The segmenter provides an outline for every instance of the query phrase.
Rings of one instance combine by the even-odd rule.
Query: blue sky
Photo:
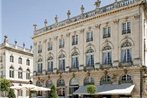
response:
[[[85,12],[95,9],[94,2],[97,0],[0,0],[1,3],[0,4],[2,3],[2,7],[0,9],[2,8],[0,19],[3,19],[1,20],[0,21],[0,29],[2,33],[2,36],[6,35],[9,37],[9,41],[13,44],[15,40],[18,41],[19,46],[20,44],[21,46],[24,41],[26,43],[26,47],[30,47],[31,44],[32,46],[32,39],[31,39],[33,35],[33,24],[37,24],[37,28],[40,28],[44,26],[44,20],[46,19],[48,20],[48,24],[51,24],[55,22],[54,18],[57,14],[59,18],[59,21],[66,19],[67,17],[66,12],[67,14],[67,10],[71,10],[72,15],[70,16],[75,16],[79,14],[80,14],[80,8],[82,4],[83,4],[85,8]],[[106,5],[115,1],[116,0],[101,0],[102,2],[101,6]],[[1,40],[3,39],[0,34],[0,38]],[[2,23],[2,27],[1,25]]]

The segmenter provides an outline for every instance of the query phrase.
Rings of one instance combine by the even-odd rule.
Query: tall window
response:
[[[59,40],[59,48],[64,48],[64,39],[62,38],[60,39]]]
[[[78,69],[79,68],[79,64],[78,53],[76,52],[72,54],[72,68],[74,68]]]
[[[53,46],[52,48],[52,43],[50,41],[48,44],[48,51],[52,50]]]
[[[112,56],[111,47],[109,46],[107,46],[103,48],[103,64],[108,64],[108,65],[112,64]]]
[[[106,38],[111,37],[111,27],[107,27],[103,28],[103,38]]]
[[[63,54],[62,53],[59,57],[59,70],[61,71],[65,71],[65,55]]]
[[[72,38],[72,45],[77,45],[78,43],[78,35],[73,35]]]
[[[42,47],[41,42],[38,46],[38,53],[42,53]]]
[[[132,54],[131,43],[127,42],[126,42],[122,44],[121,49],[121,62],[124,63],[131,63],[132,61]]]
[[[93,32],[87,32],[86,42],[94,41],[93,40]]]
[[[9,69],[9,76],[10,78],[14,78],[14,68],[11,66]]]
[[[131,23],[129,22],[124,22],[126,23],[122,23],[122,34],[126,34],[131,33]]]
[[[30,70],[28,68],[26,71],[26,79],[30,79]]]
[[[64,79],[58,79],[57,82],[57,89],[58,87],[57,92],[59,96],[65,96],[65,87],[64,89],[65,84]]]
[[[94,50],[93,49],[89,49],[86,53],[86,66],[89,67],[94,67]]]
[[[53,72],[53,57],[51,55],[48,59],[48,72]]]
[[[38,73],[42,73],[43,67],[42,59],[40,58],[38,61]]]
[[[14,62],[14,56],[12,54],[10,57],[10,62]]]
[[[22,68],[19,68],[18,71],[18,78],[21,79],[23,78],[23,72]]]
[[[30,60],[28,58],[26,61],[26,65],[30,65]]]
[[[22,58],[20,56],[18,59],[18,64],[22,64]]]

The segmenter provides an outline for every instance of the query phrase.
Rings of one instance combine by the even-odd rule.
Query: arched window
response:
[[[50,88],[51,87],[53,83],[52,84],[52,80],[47,80],[46,83],[46,87]]]
[[[65,71],[65,55],[63,54],[62,53],[59,57],[59,70],[61,71]]]
[[[120,84],[125,83],[133,83],[132,77],[130,75],[126,74],[124,75],[120,78]]]
[[[72,94],[79,88],[79,80],[77,78],[73,77],[70,81],[69,86],[70,86],[69,89],[69,93]],[[78,96],[77,95],[73,95],[73,98],[78,98]]]
[[[10,78],[14,78],[14,67],[12,65],[9,69],[9,76]]]
[[[30,60],[28,58],[26,61],[26,65],[30,65]]]
[[[84,81],[84,85],[92,85],[90,84],[94,85],[95,83],[94,82],[94,78],[90,76],[89,76],[85,78]]]
[[[111,77],[107,75],[106,75],[102,77],[100,81],[100,85],[105,84],[112,84]]]
[[[57,89],[58,87],[57,92],[60,97],[61,96],[65,96],[65,84],[64,79],[58,79],[57,82]]]
[[[10,57],[10,62],[14,62],[14,56],[12,54]]]
[[[125,42],[121,45],[121,62],[124,63],[131,63],[132,61],[132,51],[131,46],[132,46],[130,42],[127,41]]]
[[[53,72],[53,57],[51,55],[48,59],[48,72]]]
[[[89,49],[86,53],[86,66],[89,67],[94,67],[94,50],[93,49]]]
[[[110,46],[106,46],[103,48],[102,57],[103,55],[102,59],[102,63],[106,65],[111,65],[112,63],[112,54],[111,47]]]
[[[42,64],[43,61],[41,57],[39,60],[38,58],[38,73],[42,73],[43,67],[43,62]]]
[[[30,79],[30,70],[28,68],[26,71],[26,79]]]
[[[23,78],[23,71],[21,67],[18,69],[18,78],[21,79]]]
[[[18,59],[18,64],[22,64],[22,58],[20,56]]]
[[[79,69],[79,56],[78,52],[74,52],[72,55],[72,61],[71,68],[74,69]]]

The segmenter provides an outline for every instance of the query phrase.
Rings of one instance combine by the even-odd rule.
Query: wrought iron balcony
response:
[[[87,42],[93,41],[93,37],[91,38],[87,38],[86,41]]]
[[[128,30],[122,30],[122,34],[126,34],[131,33],[131,29],[126,29]]]

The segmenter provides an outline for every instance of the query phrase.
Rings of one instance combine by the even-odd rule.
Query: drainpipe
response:
[[[142,97],[143,91],[143,71],[142,73],[143,69],[141,67],[140,72],[140,98],[144,98]]]

